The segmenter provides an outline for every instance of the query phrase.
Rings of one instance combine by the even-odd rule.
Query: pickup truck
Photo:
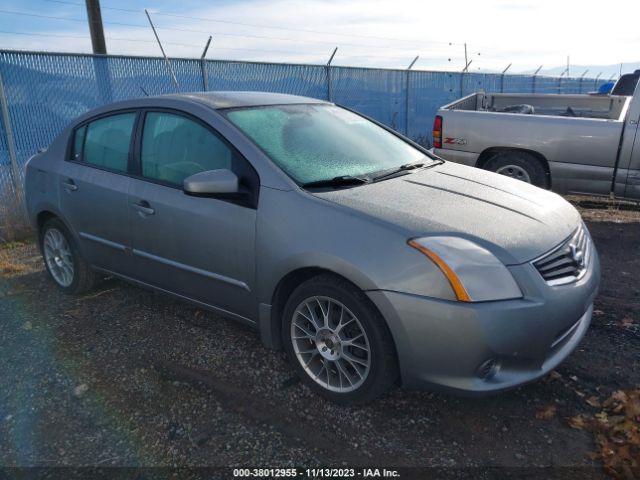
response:
[[[621,95],[536,94],[494,94],[476,93],[439,108],[433,126],[434,153],[445,159],[507,175],[562,194],[577,193],[596,195],[610,195],[635,200],[640,199],[640,135],[637,135],[640,116],[640,87],[631,96]]]

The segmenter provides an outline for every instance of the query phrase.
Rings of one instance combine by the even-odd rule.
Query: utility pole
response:
[[[100,6],[99,0],[86,0],[86,5],[89,27],[91,38],[93,53],[106,55],[107,53]]]

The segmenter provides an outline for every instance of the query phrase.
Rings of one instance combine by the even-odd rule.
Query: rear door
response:
[[[130,182],[128,170],[134,127],[137,115],[137,111],[124,111],[101,116],[84,123],[75,129],[71,143],[70,158],[61,163],[59,174],[60,209],[64,217],[79,238],[80,245],[86,257],[91,264],[122,274],[130,273],[131,263],[125,253],[131,246],[131,236],[127,198]]]
[[[190,175],[204,171],[225,168],[235,172],[242,183],[257,196],[259,185],[257,173],[237,151],[210,127],[196,118],[174,111],[159,111],[147,110],[143,114],[136,154],[138,178],[133,178],[128,201],[137,278],[144,282],[250,319],[256,316],[257,304],[254,296],[256,203],[189,196],[182,191],[183,180]]]

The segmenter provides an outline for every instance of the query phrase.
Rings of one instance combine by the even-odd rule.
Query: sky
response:
[[[542,72],[560,73],[566,66],[568,57],[571,76],[579,76],[589,67],[591,77],[606,69],[605,78],[611,72],[634,70],[640,60],[637,20],[640,16],[640,2],[629,0],[611,0],[606,3],[589,0],[576,1],[440,0],[436,2],[415,0],[215,0],[100,0],[108,52],[114,54],[157,56],[161,54],[143,10],[147,7],[169,57],[199,58],[209,35],[214,37],[206,58],[321,64],[326,63],[334,49],[339,47],[332,64],[371,67],[406,68],[418,56],[414,69],[461,71],[465,66],[465,42],[470,71],[502,71],[510,65],[509,73],[532,72],[542,65]],[[91,52],[84,0],[3,0],[0,4],[0,48],[44,51]]]

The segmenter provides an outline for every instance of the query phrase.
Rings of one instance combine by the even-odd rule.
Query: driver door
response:
[[[250,319],[256,316],[257,304],[253,294],[255,279],[255,232],[256,208],[228,200],[189,196],[182,191],[182,183],[185,178],[199,172],[225,168],[234,171],[242,183],[257,195],[258,181],[256,172],[237,151],[207,125],[192,117],[168,111],[145,111],[137,153],[137,177],[132,180],[128,197],[134,257],[138,279],[151,285]]]

